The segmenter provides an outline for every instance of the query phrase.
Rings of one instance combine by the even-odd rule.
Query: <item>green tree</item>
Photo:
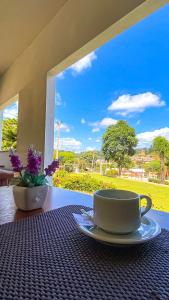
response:
[[[74,165],[77,160],[77,156],[74,152],[70,151],[59,151],[58,157],[59,159],[60,165],[64,167],[65,170],[69,172],[73,172],[74,168]],[[54,158],[56,158],[56,150],[54,150]]]
[[[2,150],[8,150],[12,147],[14,149],[16,149],[17,139],[17,130],[18,120],[15,118],[8,118],[4,120],[3,119],[2,136]]]
[[[73,164],[76,160],[76,154],[74,152],[70,151],[59,151],[59,159],[60,163],[64,165],[67,164]]]
[[[156,160],[154,160],[150,162],[145,164],[144,167],[146,172],[150,172],[157,173],[159,176],[160,172],[160,161]]]
[[[99,159],[100,155],[99,151],[86,151],[81,153],[79,158],[79,162],[82,167],[82,169],[85,169],[87,167],[91,167],[93,169],[95,165],[97,160]]]
[[[109,126],[106,130],[102,138],[103,140],[102,150],[105,158],[107,160],[112,160],[116,162],[119,170],[119,175],[121,175],[122,168],[126,166],[126,162],[129,162],[129,157],[134,155],[135,151],[135,147],[137,146],[137,140],[134,128],[130,127],[126,121],[120,120],[114,125]]]
[[[153,141],[152,147],[155,152],[157,152],[160,158],[160,178],[161,182],[163,182],[165,178],[165,162],[169,156],[169,143],[167,139],[163,137],[159,136],[160,137],[156,137]]]
[[[165,164],[166,168],[166,175],[168,179],[169,176],[169,158],[168,156]]]

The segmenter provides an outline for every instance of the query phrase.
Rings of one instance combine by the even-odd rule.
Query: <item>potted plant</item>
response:
[[[48,190],[48,185],[47,176],[52,176],[59,167],[59,160],[54,160],[48,167],[43,170],[42,167],[42,157],[40,153],[33,149],[34,148],[29,146],[27,156],[27,166],[24,168],[19,157],[19,156],[15,154],[13,150],[10,151],[10,160],[12,165],[13,171],[19,173],[19,183],[13,188],[14,200],[17,208],[25,211],[28,210],[32,210],[42,208],[47,196]]]

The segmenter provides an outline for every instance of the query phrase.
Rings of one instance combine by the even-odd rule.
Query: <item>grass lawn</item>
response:
[[[145,182],[141,182],[127,179],[119,178],[112,178],[104,176],[97,174],[92,174],[92,177],[96,178],[102,181],[109,182],[110,182],[114,185],[116,189],[123,189],[133,191],[140,194],[144,194],[150,196],[153,202],[153,208],[159,210],[167,212],[169,212],[169,186],[163,186],[155,184],[153,184]]]

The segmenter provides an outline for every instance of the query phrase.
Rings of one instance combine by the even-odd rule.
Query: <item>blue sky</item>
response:
[[[167,5],[140,22],[117,37],[113,39],[72,66],[56,77],[56,105],[55,120],[61,121],[61,148],[66,150],[81,151],[93,149],[100,149],[101,145],[101,137],[108,125],[114,124],[121,119],[127,120],[129,124],[135,128],[139,141],[139,147],[150,146],[154,137],[161,135],[169,139],[169,5]],[[55,124],[55,143],[57,135],[57,127]],[[6,115],[10,113],[10,109],[6,109]]]
[[[90,149],[99,149],[101,145],[101,137],[107,125],[113,124],[120,119],[124,119],[128,121],[131,126],[135,127],[139,140],[139,146],[150,146],[152,139],[158,135],[162,135],[169,139],[169,30],[169,4],[164,7],[96,50],[58,76],[56,80],[57,97],[58,105],[56,108],[56,118],[62,122],[62,129],[61,134],[62,140],[61,147],[68,150],[72,149],[78,151]]]

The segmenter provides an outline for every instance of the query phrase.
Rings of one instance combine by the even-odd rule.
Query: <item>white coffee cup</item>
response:
[[[94,213],[93,218],[96,225],[104,230],[112,233],[121,234],[125,234],[130,233],[138,229],[141,224],[141,217],[147,213],[151,209],[152,203],[151,198],[147,196],[143,195],[139,195],[133,192],[124,190],[99,190],[94,193]],[[146,207],[141,207],[141,199],[146,199],[147,203]]]

